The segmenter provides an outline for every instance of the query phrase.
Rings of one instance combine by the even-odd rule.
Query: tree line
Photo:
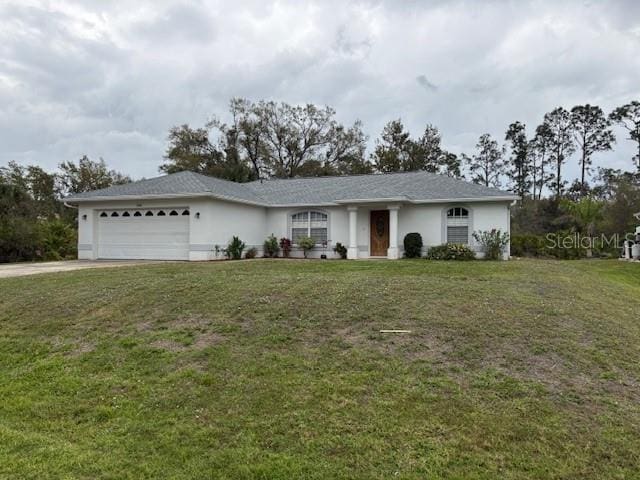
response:
[[[13,161],[0,169],[0,262],[41,259],[54,260],[66,258],[74,258],[76,254],[76,234],[77,224],[76,211],[66,207],[60,200],[68,195],[107,187],[112,185],[131,181],[129,177],[108,168],[103,160],[93,161],[84,155],[78,162],[62,162],[56,172],[48,172],[36,165],[22,166]]]
[[[567,192],[585,196],[589,191],[589,177],[592,173],[594,157],[599,153],[612,150],[616,141],[612,126],[619,125],[628,131],[630,140],[637,144],[638,154],[632,158],[635,172],[640,175],[640,102],[634,101],[614,109],[608,116],[600,107],[587,104],[575,106],[569,110],[559,107],[544,115],[542,122],[529,135],[525,124],[517,121],[507,127],[502,145],[488,133],[481,135],[472,154],[457,155],[443,148],[441,135],[438,128],[428,123],[420,137],[413,138],[400,119],[391,120],[384,127],[371,154],[366,154],[368,137],[364,132],[360,120],[346,126],[337,121],[335,109],[311,104],[300,106],[268,101],[254,102],[236,97],[230,101],[228,123],[214,118],[203,127],[193,128],[186,124],[174,127],[169,132],[165,161],[160,167],[161,172],[170,173],[188,170],[240,182],[264,178],[289,178],[293,177],[419,171],[426,171],[464,178],[483,185],[508,188],[520,195],[540,199],[545,191],[552,192],[558,199]],[[581,176],[570,185],[566,178],[565,169],[568,161],[576,152]]]

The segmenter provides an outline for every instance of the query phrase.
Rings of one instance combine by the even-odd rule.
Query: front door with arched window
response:
[[[370,211],[370,256],[387,256],[387,251],[389,247],[389,211],[387,210]]]

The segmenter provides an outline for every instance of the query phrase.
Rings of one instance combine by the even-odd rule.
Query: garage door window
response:
[[[190,213],[188,208],[186,209],[179,208],[177,209],[168,210],[160,209],[155,209],[146,211],[112,210],[100,212],[99,217],[101,218],[144,217],[165,217],[169,216],[173,217],[180,216],[189,216]]]

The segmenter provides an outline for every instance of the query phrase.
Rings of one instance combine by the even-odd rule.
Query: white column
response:
[[[398,215],[399,205],[391,205],[386,208],[389,210],[389,246],[387,254],[387,259],[395,259],[399,258],[398,237]]]
[[[357,230],[357,206],[349,206],[347,209],[349,213],[349,244],[347,252],[347,259],[358,259]]]

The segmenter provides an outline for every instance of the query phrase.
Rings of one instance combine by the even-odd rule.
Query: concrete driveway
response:
[[[45,273],[61,272],[93,268],[120,267],[153,263],[159,263],[156,261],[132,260],[122,260],[118,261],[104,260],[100,261],[78,260],[70,260],[68,261],[40,262],[41,263],[22,263],[0,264],[0,278],[4,278],[31,275]]]

